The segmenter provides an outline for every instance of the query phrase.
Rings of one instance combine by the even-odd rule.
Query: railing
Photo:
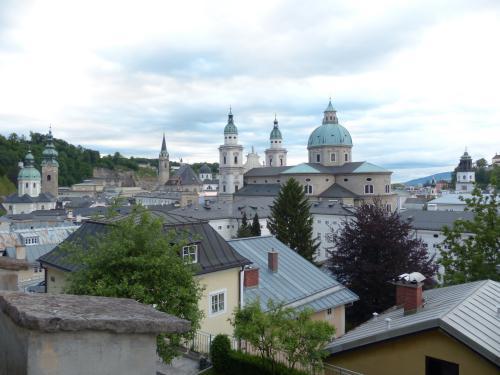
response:
[[[336,366],[329,364],[323,364],[323,375],[361,375],[363,374],[346,369]]]
[[[189,341],[186,346],[192,351],[202,354],[210,354],[210,348],[212,340],[217,336],[201,331],[197,331],[193,339]],[[239,346],[239,341],[229,335],[229,337],[231,344],[231,348],[234,350],[238,350]]]

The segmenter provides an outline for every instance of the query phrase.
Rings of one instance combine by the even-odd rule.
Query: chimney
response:
[[[423,281],[426,278],[421,274],[417,272],[412,272],[414,273],[400,275],[394,283],[396,286],[396,306],[403,306],[405,315],[412,314],[420,310],[423,306]]]
[[[268,252],[268,269],[272,272],[277,272],[278,270],[278,251],[277,253],[274,249],[270,249],[272,250]]]
[[[386,328],[386,330],[389,330],[391,327],[391,323],[392,319],[390,318],[385,318]]]
[[[259,281],[259,268],[246,268],[244,271],[244,287],[247,288],[258,287]]]

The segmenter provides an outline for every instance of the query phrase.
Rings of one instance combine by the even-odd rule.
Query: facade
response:
[[[472,165],[472,159],[466,150],[462,156],[461,156],[459,164],[456,170],[456,189],[455,189],[457,193],[470,193],[474,189],[475,177],[475,172]]]
[[[424,374],[428,375],[441,374],[451,375],[468,374],[497,375],[500,364],[500,331],[498,327],[498,307],[500,303],[500,283],[487,280],[422,291],[422,283],[396,283],[397,293],[396,306],[362,324],[342,337],[330,343],[326,349],[330,354],[325,362],[364,374],[397,375],[401,374],[416,375]]]
[[[274,124],[273,128],[270,134],[270,148],[266,149],[265,152],[266,166],[268,167],[287,166],[287,151],[284,147],[283,142],[283,138],[280,130],[278,126],[278,121],[275,116]]]
[[[219,199],[224,200],[231,200],[233,194],[243,187],[243,177],[244,173],[243,156],[243,146],[238,143],[238,131],[234,121],[232,112],[230,109],[228,116],[228,122],[224,129],[224,144],[219,147]]]
[[[170,175],[170,171],[169,156],[166,145],[165,136],[165,134],[163,134],[162,144],[161,149],[159,156],[158,173],[158,183],[160,186],[165,184],[169,179]]]
[[[33,154],[29,150],[25,158],[24,163],[20,163],[20,170],[18,176],[18,192],[7,196],[2,204],[8,214],[27,214],[36,210],[50,210],[55,208],[58,190],[58,171],[57,152],[54,147],[52,134],[49,130],[47,145],[43,152],[42,169],[42,175],[35,166],[35,160]]]
[[[285,307],[290,307],[300,309],[309,308],[314,311],[313,319],[326,321],[336,328],[335,337],[341,337],[345,331],[345,306],[358,300],[358,296],[347,288],[306,260],[294,251],[272,236],[265,236],[230,240],[230,244],[239,254],[252,262],[245,270],[244,289],[244,304],[258,301],[265,312],[268,308],[268,300],[283,303]]]
[[[182,248],[183,254],[178,254],[199,266],[196,276],[204,288],[203,295],[199,302],[199,307],[204,314],[200,330],[205,333],[214,335],[220,333],[232,334],[232,327],[229,320],[235,308],[239,306],[242,298],[239,286],[242,279],[244,266],[251,262],[241,256],[216,232],[204,221],[183,217],[162,209],[156,208],[149,211],[153,215],[163,219],[165,232],[175,231],[180,234],[188,233],[193,241]],[[67,273],[76,270],[79,266],[68,261],[65,253],[58,247],[41,257],[39,261],[46,270],[46,278],[47,292],[57,294],[63,292],[66,285]],[[94,236],[105,233],[111,221],[107,220],[94,221],[90,220],[85,223],[65,241],[77,241],[88,236]],[[113,218],[113,222],[119,220],[126,215]]]

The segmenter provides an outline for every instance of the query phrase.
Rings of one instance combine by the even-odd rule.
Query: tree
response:
[[[259,219],[257,212],[254,216],[252,221],[251,230],[252,236],[261,236],[261,231]]]
[[[479,168],[487,167],[488,163],[487,163],[486,159],[482,158],[476,161],[476,166]]]
[[[153,305],[160,311],[191,321],[191,331],[186,334],[159,335],[157,341],[157,352],[168,363],[177,353],[177,349],[181,339],[190,339],[199,326],[202,315],[197,306],[202,290],[194,276],[195,269],[190,265],[185,264],[180,254],[181,247],[188,241],[180,241],[174,232],[164,233],[162,221],[152,217],[147,211],[137,208],[131,215],[121,220],[114,219],[106,232],[102,235],[86,238],[85,244],[66,242],[63,247],[72,263],[80,265],[78,270],[69,274],[69,283],[65,292],[73,294],[131,298],[145,304]]]
[[[252,237],[252,229],[248,222],[248,220],[245,212],[243,212],[241,224],[237,232],[237,237],[240,238]]]
[[[243,308],[236,311],[232,323],[234,327],[234,334],[237,339],[245,340],[258,350],[263,360],[269,361],[272,365],[276,363],[276,357],[278,353],[283,353],[287,359],[289,365],[293,370],[298,362],[305,367],[318,367],[322,365],[322,360],[325,356],[324,346],[332,339],[336,329],[325,321],[317,321],[310,319],[313,313],[312,309],[297,310],[269,300],[267,304],[267,311],[263,310],[258,300],[248,304]]]
[[[417,271],[430,278],[436,274],[437,266],[434,262],[434,256],[430,257],[423,242],[413,235],[410,222],[402,221],[397,212],[389,213],[379,204],[373,205],[363,205],[358,208],[351,220],[344,221],[338,232],[332,232],[330,241],[333,246],[329,249],[330,257],[328,264],[329,268],[339,281],[359,295],[359,299],[350,310],[350,320],[354,323],[364,322],[374,312],[380,312],[395,304],[395,288],[387,282],[402,273]]]
[[[460,219],[454,222],[451,228],[445,227],[443,231],[446,239],[439,245],[441,256],[439,263],[443,265],[444,271],[443,281],[445,285],[453,285],[478,280],[491,279],[499,281],[500,276],[495,267],[500,263],[499,251],[500,247],[500,223],[498,194],[496,190],[490,195],[483,195],[477,187],[472,194],[472,198],[465,199],[467,205],[465,209],[474,213],[474,219],[470,221]]]
[[[313,257],[319,245],[313,235],[313,220],[310,211],[310,204],[301,185],[291,177],[281,189],[271,208],[271,216],[268,221],[267,225],[271,233],[277,237],[277,239],[289,246],[309,261],[313,261]]]
[[[298,362],[304,367],[311,366],[315,369],[321,368],[323,361],[327,354],[323,347],[331,341],[335,332],[335,328],[326,321],[316,321],[311,319],[313,312],[310,308],[299,311],[293,310],[286,320],[280,333],[281,348],[287,359],[289,365],[293,370]]]

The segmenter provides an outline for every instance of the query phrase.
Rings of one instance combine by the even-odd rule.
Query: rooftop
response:
[[[0,310],[19,326],[32,330],[36,330],[45,332],[76,331],[92,330],[97,331],[107,331],[115,333],[179,333],[187,331],[190,326],[190,322],[159,311],[148,305],[139,303],[131,299],[88,296],[79,296],[63,294],[29,294],[17,292],[0,292]]]
[[[259,282],[258,287],[246,288],[244,295],[247,302],[259,300],[263,309],[267,309],[267,301],[283,302],[286,306],[301,308],[309,307],[316,311],[320,311],[353,302],[358,300],[358,296],[291,249],[273,236],[262,236],[228,241],[231,246],[241,255],[251,261],[253,266],[259,268]],[[278,272],[271,272],[268,268],[268,252],[272,249],[278,252]]]
[[[424,291],[423,295],[425,302],[423,309],[411,315],[405,315],[403,307],[395,307],[364,323],[328,345],[326,349],[332,354],[359,347],[426,330],[439,328],[499,366],[500,362],[500,326],[497,309],[500,304],[500,283],[490,280],[485,280]],[[385,318],[391,318],[390,328],[386,328]]]
[[[475,213],[466,211],[428,211],[411,209],[403,211],[400,214],[401,218],[405,220],[412,220],[412,228],[423,230],[435,230],[440,231],[445,226],[451,227],[456,220],[463,220],[472,221]]]

